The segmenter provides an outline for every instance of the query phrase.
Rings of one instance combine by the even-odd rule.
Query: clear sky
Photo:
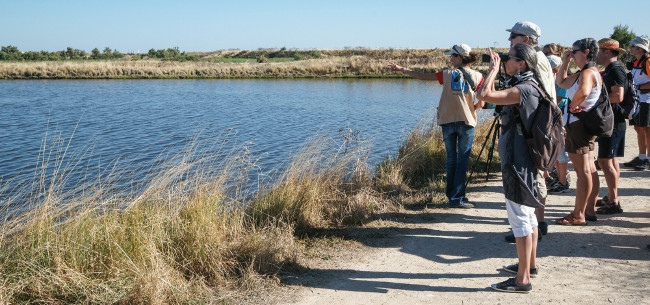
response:
[[[361,47],[372,48],[449,48],[454,44],[465,43],[473,47],[508,46],[506,29],[518,21],[532,21],[542,28],[541,44],[555,42],[567,46],[577,39],[588,37],[599,39],[610,35],[617,24],[627,25],[634,33],[650,35],[650,21],[641,14],[644,10],[640,2],[584,0],[500,0],[496,1],[476,0],[445,1],[423,0],[243,0],[233,1],[209,0],[0,0],[0,46],[16,46],[22,51],[59,51],[70,47],[87,51],[108,47],[123,52],[146,52],[150,49],[163,49],[177,47],[182,51],[211,51],[229,49],[255,50],[259,48],[336,49]]]

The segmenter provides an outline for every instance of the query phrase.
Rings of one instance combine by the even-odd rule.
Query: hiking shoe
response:
[[[517,285],[516,282],[515,278],[509,278],[508,280],[495,284],[491,284],[491,288],[498,291],[517,293],[528,293],[533,290],[532,289],[532,284],[530,283],[523,285]]]
[[[569,190],[569,186],[567,185],[565,185],[559,182],[558,182],[550,188],[548,189],[548,193],[553,194],[559,194],[567,192]]]
[[[511,273],[516,274],[518,271],[518,263],[516,264],[514,264],[502,267],[501,270]],[[530,277],[537,277],[538,273],[538,268],[530,268]]]
[[[540,235],[547,235],[548,229],[548,224],[545,222],[539,222],[538,225],[538,230]]]
[[[647,170],[650,168],[650,160],[646,159],[647,160],[643,160],[641,164],[636,166],[634,166],[634,169],[638,171],[642,171]]]
[[[611,202],[606,205],[597,209],[595,214],[602,214],[606,215],[611,214],[622,213],[623,209],[621,208],[620,203]]]
[[[642,165],[640,164],[643,163],[643,160],[639,159],[638,155],[637,157],[633,157],[635,158],[627,162],[623,163],[623,166],[628,167],[634,167],[638,165]]]
[[[643,161],[637,156],[635,158],[628,162],[623,163],[624,166],[627,167],[634,167],[642,164]]]

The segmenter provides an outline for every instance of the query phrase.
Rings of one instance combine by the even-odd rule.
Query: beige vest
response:
[[[452,83],[452,75],[453,71],[463,72],[456,69],[445,69],[443,72],[443,90],[441,95],[437,113],[437,120],[439,125],[461,121],[465,122],[465,125],[476,126],[477,122],[476,111],[474,107],[475,92],[470,88],[467,93],[457,92],[452,91],[451,85]],[[471,76],[474,84],[478,85],[481,81],[483,77],[481,73],[468,68],[464,68],[467,73]]]

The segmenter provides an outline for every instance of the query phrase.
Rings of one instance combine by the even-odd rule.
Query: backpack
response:
[[[627,81],[626,85],[624,89],[624,95],[623,99],[619,104],[622,110],[621,112],[626,119],[633,119],[639,111],[639,99],[636,87],[635,87],[633,75],[630,71],[626,75]]]
[[[607,91],[603,83],[601,85],[601,94],[595,106],[588,111],[584,111],[576,113],[571,113],[569,110],[569,116],[573,115],[579,118],[588,134],[600,137],[611,137],[614,125],[614,115],[611,103],[610,102]]]
[[[515,111],[516,122],[519,124],[528,144],[528,153],[535,167],[540,170],[547,170],[552,167],[563,149],[565,140],[562,116],[562,112],[553,100],[542,91],[537,84],[533,82],[525,82],[532,85],[540,94],[539,104],[532,118],[531,130],[527,131],[518,111]]]

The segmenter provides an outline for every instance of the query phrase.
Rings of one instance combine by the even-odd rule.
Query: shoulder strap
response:
[[[475,84],[473,79],[469,73],[469,72],[466,71],[464,67],[460,66],[462,67],[457,68],[463,73],[464,77],[464,78],[470,86],[472,90],[472,91],[476,91],[477,84]]]

